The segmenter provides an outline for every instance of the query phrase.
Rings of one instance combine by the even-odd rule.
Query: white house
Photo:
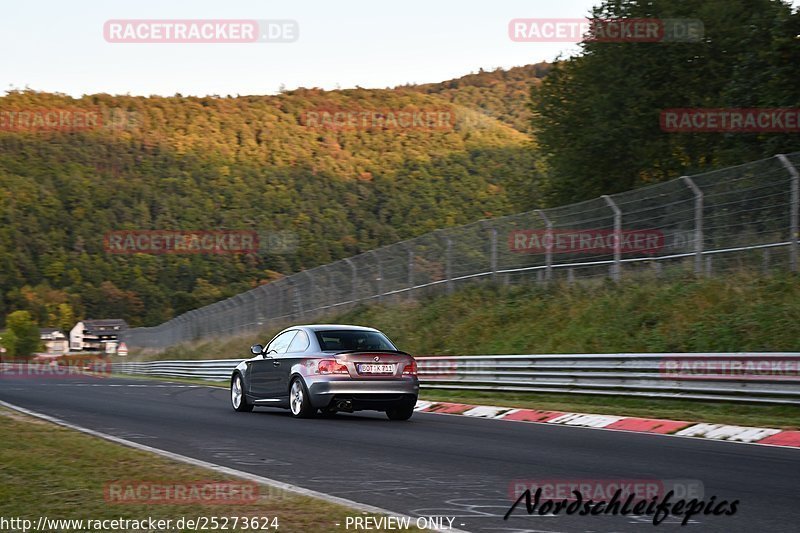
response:
[[[127,323],[121,319],[100,319],[98,320],[89,319],[78,322],[70,332],[70,351],[93,351],[108,352],[112,353],[116,351],[116,347],[120,341],[120,336],[128,327]]]
[[[47,353],[50,354],[64,354],[68,352],[69,348],[67,338],[64,333],[57,329],[53,328],[40,328],[40,339],[44,345]]]

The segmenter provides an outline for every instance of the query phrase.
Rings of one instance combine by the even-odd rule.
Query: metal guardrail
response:
[[[800,353],[775,353],[641,354],[624,354],[484,355],[471,356],[417,357],[422,388],[464,390],[583,394],[768,403],[800,405]],[[211,380],[227,380],[241,359],[221,359],[114,363],[114,371],[125,374],[138,374]]]

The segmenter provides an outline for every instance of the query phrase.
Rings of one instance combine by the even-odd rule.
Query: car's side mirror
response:
[[[251,346],[250,350],[253,355],[262,355],[263,351],[263,346],[259,344],[254,344],[256,345]]]

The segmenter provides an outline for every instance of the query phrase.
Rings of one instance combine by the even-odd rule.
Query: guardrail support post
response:
[[[695,275],[700,276],[703,272],[703,259],[704,235],[703,222],[704,196],[702,191],[689,176],[683,176],[679,178],[685,182],[695,195],[694,214],[694,232],[695,250],[694,269]]]
[[[552,278],[552,269],[553,247],[553,224],[547,215],[541,210],[536,210],[537,213],[544,222],[546,227],[545,240],[546,238],[545,250],[546,248],[545,257],[545,281],[549,282]]]
[[[621,211],[613,200],[609,195],[603,195],[602,198],[606,201],[607,205],[611,208],[614,214],[614,262],[611,269],[611,276],[614,281],[619,281],[621,274],[621,244],[622,222],[622,213]]]
[[[798,241],[800,238],[800,173],[784,154],[779,154],[777,157],[789,172],[791,181],[790,190],[790,269],[793,273],[798,271]]]

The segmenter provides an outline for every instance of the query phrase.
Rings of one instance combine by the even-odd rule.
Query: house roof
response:
[[[128,325],[126,321],[122,319],[88,319],[82,321],[84,325],[84,334],[101,333],[119,331],[127,329]]]
[[[128,326],[127,322],[122,319],[87,319],[83,320],[84,326],[88,328],[112,327],[119,326],[123,328],[127,328]]]

